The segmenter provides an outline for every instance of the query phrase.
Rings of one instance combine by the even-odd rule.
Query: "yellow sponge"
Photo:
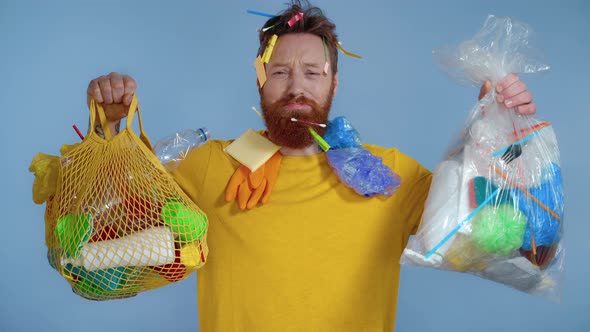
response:
[[[225,152],[250,169],[250,171],[254,172],[276,153],[280,148],[280,147],[261,135],[249,128],[247,131],[224,149]]]

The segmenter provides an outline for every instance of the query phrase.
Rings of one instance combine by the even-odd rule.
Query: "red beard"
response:
[[[308,129],[311,126],[318,134],[323,136],[326,128],[310,125],[302,122],[293,122],[290,118],[295,118],[303,121],[323,124],[327,124],[333,96],[333,89],[332,89],[324,105],[320,105],[315,102],[304,97],[294,97],[290,95],[282,98],[274,103],[267,104],[262,100],[261,105],[269,136],[274,143],[281,146],[298,149],[307,147],[311,145],[315,142]],[[311,112],[288,111],[283,108],[290,103],[306,104],[310,106],[312,110]]]

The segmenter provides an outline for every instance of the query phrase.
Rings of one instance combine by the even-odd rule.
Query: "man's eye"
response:
[[[305,74],[313,76],[321,74],[318,72],[308,72]]]
[[[275,76],[279,76],[286,75],[286,72],[284,71],[276,71],[278,72],[273,72],[273,74],[271,75]]]

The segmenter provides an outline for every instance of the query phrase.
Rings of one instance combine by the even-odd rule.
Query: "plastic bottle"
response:
[[[174,170],[179,165],[181,161],[185,159],[190,150],[203,144],[211,138],[207,128],[203,127],[198,129],[189,129],[166,137],[158,141],[154,146],[154,152],[168,171]]]

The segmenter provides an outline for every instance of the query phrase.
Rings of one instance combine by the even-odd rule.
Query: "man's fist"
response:
[[[112,72],[112,73],[94,79],[89,83],[87,91],[89,103],[91,97],[103,106],[107,120],[111,124],[117,123],[122,119],[127,116],[129,105],[131,104],[132,98],[136,90],[137,85],[134,79],[130,76]]]
[[[533,100],[532,94],[528,91],[524,82],[520,80],[516,74],[511,73],[498,82],[495,88],[497,94],[496,98],[497,102],[503,104],[508,108],[514,108],[519,113],[523,115],[532,115],[536,113],[536,106]],[[480,90],[479,99],[483,98],[492,88],[492,84],[491,81],[486,81]]]

